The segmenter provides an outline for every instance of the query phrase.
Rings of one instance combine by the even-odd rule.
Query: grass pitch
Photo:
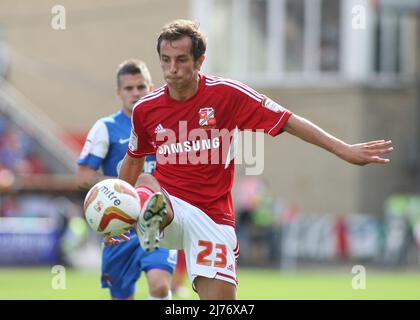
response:
[[[361,300],[378,299],[420,299],[420,272],[379,272],[366,270],[366,288],[357,290],[352,289],[353,275],[350,270],[346,272],[330,271],[306,272],[289,272],[259,269],[239,269],[239,276],[238,299],[266,299],[270,300],[285,299],[335,299],[357,299]],[[53,289],[52,284],[54,276],[50,268],[21,268],[17,269],[5,268],[0,268],[0,299],[76,299],[81,300],[90,299],[109,299],[108,290],[99,288],[99,271],[82,271],[66,269],[65,289]],[[147,284],[143,275],[138,284],[138,289],[136,295],[136,299],[145,299],[147,295]],[[183,297],[175,295],[173,299],[198,299],[197,295],[190,288],[190,283],[186,281],[187,292]]]

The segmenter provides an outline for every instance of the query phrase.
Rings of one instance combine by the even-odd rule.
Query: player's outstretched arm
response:
[[[77,184],[79,189],[84,190],[88,190],[100,181],[107,179],[111,179],[116,177],[112,176],[106,176],[94,169],[88,166],[84,165],[79,165],[78,168],[77,172],[76,177]]]
[[[100,181],[104,179],[105,179],[103,175],[96,170],[89,167],[85,165],[79,165],[78,168],[76,176],[78,188],[84,190],[88,190],[94,185]]]
[[[353,144],[348,144],[333,136],[311,122],[304,118],[296,115],[292,115],[286,124],[283,129],[287,132],[300,138],[305,141],[323,148],[328,151],[336,155],[347,162],[357,165],[365,165],[371,163],[376,163],[385,164],[390,162],[390,159],[380,157],[393,151],[392,142],[389,140],[380,140],[363,143]]]
[[[131,157],[127,153],[124,158],[120,169],[118,178],[126,181],[132,185],[135,186],[135,185],[140,174],[143,170],[144,163],[145,161],[145,157],[135,158]]]

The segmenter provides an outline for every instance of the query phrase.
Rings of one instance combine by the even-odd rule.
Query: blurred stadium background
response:
[[[239,267],[239,299],[420,299],[420,0],[183,0],[59,1],[65,10],[65,30],[56,30],[51,27],[56,2],[47,0],[27,1],[1,0],[0,7],[0,299],[108,299],[108,292],[99,288],[100,238],[89,230],[84,221],[82,211],[83,193],[75,188],[73,179],[78,155],[88,130],[95,120],[120,108],[114,94],[116,66],[124,59],[136,56],[149,64],[156,87],[163,84],[155,47],[156,36],[163,24],[175,18],[197,18],[208,37],[209,47],[203,71],[243,81],[295,112],[313,121],[340,138],[352,143],[381,138],[393,139],[395,149],[389,166],[352,167],[324,152],[286,135],[277,139],[265,138],[264,172],[257,176],[244,176],[245,165],[237,166],[235,193],[238,236],[241,248]],[[54,265],[66,266],[66,290],[53,290]],[[351,288],[356,264],[366,269],[366,289],[358,290]],[[177,299],[196,299],[189,288],[183,295],[175,295]],[[146,297],[145,283],[142,278],[138,298]]]

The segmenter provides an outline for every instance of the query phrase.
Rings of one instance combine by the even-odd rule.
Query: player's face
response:
[[[204,55],[195,61],[191,51],[191,39],[186,36],[174,41],[164,40],[162,41],[160,47],[160,62],[164,77],[165,80],[170,87],[176,90],[180,90],[187,89],[194,85],[204,59]]]
[[[120,85],[117,89],[117,94],[122,101],[123,107],[128,113],[131,113],[134,105],[139,99],[149,93],[151,89],[151,87],[146,81],[142,74],[126,74],[121,76],[120,77]]]

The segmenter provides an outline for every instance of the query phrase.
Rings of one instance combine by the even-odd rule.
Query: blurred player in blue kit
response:
[[[120,166],[127,150],[131,129],[131,115],[134,104],[141,98],[151,92],[153,86],[149,70],[144,62],[134,59],[130,59],[120,64],[117,71],[117,95],[122,101],[122,109],[116,113],[98,120],[91,129],[88,135],[79,159],[77,177],[79,187],[83,189],[89,189],[99,181],[109,178],[117,177]],[[126,241],[121,241],[116,237],[105,237],[102,258],[102,270],[101,283],[103,288],[109,288],[112,299],[133,299],[136,288],[136,282],[139,278],[143,270],[146,274],[149,287],[149,299],[171,300],[170,282],[176,263],[177,255],[176,250],[169,250],[162,248],[152,252],[145,252],[141,247],[134,228],[129,233],[118,236]],[[156,155],[147,156],[144,172],[152,174],[156,165]],[[99,172],[100,166],[103,173]]]

